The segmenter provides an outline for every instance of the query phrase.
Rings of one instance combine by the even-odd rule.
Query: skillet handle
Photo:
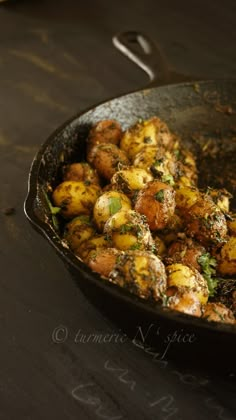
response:
[[[143,33],[135,31],[127,31],[116,34],[112,39],[114,45],[120,52],[126,56],[136,64],[143,70],[147,73],[150,79],[150,83],[149,86],[156,85],[164,84],[168,82],[170,77],[168,66],[164,57],[160,49],[148,36]]]

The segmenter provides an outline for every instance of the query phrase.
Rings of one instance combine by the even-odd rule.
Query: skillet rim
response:
[[[160,304],[153,305],[148,301],[141,299],[122,288],[102,278],[98,273],[94,272],[81,260],[74,255],[74,254],[53,229],[46,220],[42,221],[35,212],[35,208],[39,206],[38,199],[39,184],[38,177],[41,164],[44,153],[56,136],[81,117],[103,105],[105,105],[115,100],[126,98],[134,94],[143,93],[163,88],[186,87],[192,86],[196,84],[203,85],[218,83],[227,84],[232,83],[236,85],[236,78],[217,78],[219,79],[198,80],[148,87],[136,90],[101,101],[73,115],[52,132],[49,136],[39,147],[38,151],[32,161],[28,177],[28,189],[24,204],[24,212],[26,217],[33,226],[52,246],[66,264],[73,267],[77,272],[83,276],[88,278],[92,285],[102,289],[107,293],[113,295],[117,298],[125,301],[136,309],[142,312],[147,312],[149,316],[156,318],[163,319],[183,324],[186,327],[193,327],[203,331],[206,330],[211,333],[222,334],[229,336],[236,336],[236,326],[217,322],[209,321],[179,312],[172,309],[164,308]],[[80,279],[77,283],[80,284]]]

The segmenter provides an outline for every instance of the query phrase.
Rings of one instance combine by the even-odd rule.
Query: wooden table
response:
[[[25,218],[23,204],[27,191],[27,178],[31,162],[40,145],[53,130],[72,115],[110,97],[145,86],[147,79],[144,73],[119,53],[112,44],[111,38],[117,31],[133,29],[147,32],[160,47],[173,71],[193,77],[234,77],[236,68],[236,5],[234,1],[202,0],[197,2],[175,1],[135,0],[114,2],[103,0],[80,2],[74,0],[22,1],[8,1],[0,6],[0,171],[1,175],[0,212],[0,253],[1,263],[0,286],[0,332],[1,336],[0,365],[0,420],[19,419],[121,419],[232,420],[236,418],[235,377],[233,373],[218,374],[217,365],[214,372],[180,367],[177,362],[159,360],[154,354],[139,348],[118,329],[83,296],[48,243],[35,233]],[[92,342],[90,334],[99,335],[100,342]]]

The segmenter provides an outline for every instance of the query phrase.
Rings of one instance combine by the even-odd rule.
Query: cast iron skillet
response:
[[[229,362],[230,369],[235,358],[236,342],[236,327],[219,323],[212,323],[174,311],[164,309],[156,304],[144,302],[120,288],[100,278],[98,274],[92,272],[86,265],[76,258],[61,239],[54,227],[45,194],[49,183],[53,189],[60,180],[60,170],[63,163],[85,159],[85,140],[91,125],[102,119],[117,119],[125,130],[141,117],[145,119],[157,115],[168,123],[170,128],[181,135],[184,142],[198,153],[200,170],[205,175],[200,175],[200,184],[221,186],[222,176],[227,187],[235,194],[233,176],[235,167],[236,109],[236,80],[211,80],[209,81],[187,82],[144,89],[107,101],[72,118],[55,131],[40,148],[32,164],[29,176],[28,194],[25,203],[25,214],[34,227],[50,242],[64,262],[81,289],[96,305],[121,326],[134,339],[143,345],[155,346],[160,357],[179,357],[199,359],[199,354],[204,355],[204,360],[217,360],[218,365],[225,361]],[[149,74],[152,84],[160,83],[159,72],[163,80],[168,81],[168,72],[159,51],[155,45],[147,36],[134,32],[126,32],[113,38],[114,45],[140,66]],[[166,349],[172,337],[176,337],[168,348],[168,356]],[[208,151],[206,156],[202,152],[202,148]],[[213,154],[217,151],[218,158]]]

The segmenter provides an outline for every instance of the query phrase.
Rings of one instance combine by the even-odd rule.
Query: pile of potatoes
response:
[[[53,205],[60,208],[60,214],[63,220],[63,238],[77,257],[105,279],[122,287],[141,298],[154,300],[169,308],[209,320],[235,324],[235,312],[214,298],[214,277],[227,278],[236,274],[236,217],[230,210],[230,194],[225,190],[216,190],[209,188],[205,191],[200,191],[197,187],[198,174],[194,156],[181,145],[180,139],[169,130],[166,124],[157,117],[138,122],[124,133],[119,123],[114,120],[104,120],[97,123],[91,128],[87,140],[87,160],[66,165],[63,169],[63,180],[54,190],[52,194]],[[232,292],[232,299],[236,300],[235,288]]]

